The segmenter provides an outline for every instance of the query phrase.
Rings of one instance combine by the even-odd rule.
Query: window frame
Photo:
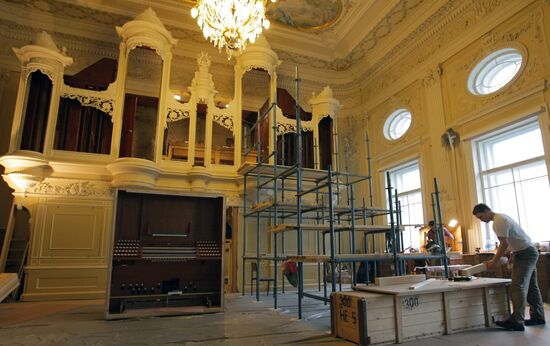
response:
[[[417,223],[407,223],[400,225],[405,227],[405,230],[402,232],[403,236],[403,247],[405,250],[411,247],[415,248],[417,250],[421,251],[422,240],[420,236],[420,231],[418,231],[418,242],[413,241],[412,236],[413,238],[412,232],[425,223],[424,213],[425,213],[423,200],[424,201],[420,160],[416,159],[399,165],[386,169],[386,173],[389,172],[392,188],[396,188],[397,175],[403,175],[412,171],[418,171],[418,176],[419,186],[409,190],[401,191],[397,190],[397,199],[400,200],[405,197],[412,196],[419,193],[420,201],[419,203],[420,207],[419,215],[421,215],[421,219],[419,218]],[[404,233],[409,232],[409,243],[405,245],[405,238]],[[389,208],[389,203],[395,203],[395,193],[393,196],[394,200],[390,201],[386,201]],[[385,179],[385,186],[388,186],[387,176]],[[407,204],[407,207],[414,205],[416,203]],[[404,207],[402,204],[401,208],[402,212]],[[395,206],[391,209],[395,210]],[[388,224],[389,222],[389,215],[388,217]]]
[[[404,137],[410,129],[412,125],[413,121],[413,114],[408,108],[402,107],[393,111],[386,119],[383,128],[383,134],[385,139],[389,141],[395,141]],[[409,118],[407,128],[399,135],[395,135],[395,129],[400,121],[401,121],[407,117]]]
[[[541,162],[546,166],[546,176],[550,183],[550,176],[548,173],[548,164],[546,160],[546,154],[544,151],[544,143],[542,143],[543,154],[495,167],[486,168],[487,162],[487,152],[486,145],[522,135],[535,129],[539,130],[543,137],[541,125],[537,117],[532,117],[498,130],[492,131],[481,136],[472,141],[472,147],[477,195],[479,201],[490,203],[489,189],[509,185],[513,186],[514,192],[515,213],[519,217],[516,220],[529,235],[533,239],[532,233],[525,224],[527,221],[523,219],[525,216],[521,209],[524,204],[524,199],[518,200],[521,194],[516,191],[517,185],[530,180],[542,178],[545,176],[516,180],[515,175],[518,169],[532,165]],[[498,240],[489,223],[480,222],[481,238],[481,247],[488,250],[493,248],[493,246]],[[504,184],[497,184],[489,186],[486,182],[486,177],[501,172],[511,172],[512,181]],[[509,216],[514,218],[514,214]]]
[[[515,47],[505,47],[494,51],[479,61],[470,72],[467,79],[467,89],[472,95],[479,96],[487,96],[501,91],[514,82],[518,78],[526,64],[526,55],[523,49],[519,49]],[[493,89],[484,85],[484,82],[488,75],[493,74],[497,75],[499,73],[494,73],[496,68],[503,65],[502,61],[498,60],[505,60],[515,55],[520,57],[519,65],[513,75],[511,75],[505,83]],[[501,70],[507,67],[500,67]]]

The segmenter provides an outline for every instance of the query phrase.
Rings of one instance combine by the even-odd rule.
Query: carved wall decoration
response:
[[[168,107],[167,110],[167,117],[166,121],[168,122],[172,122],[188,118],[190,117],[190,114],[188,110],[185,110],[180,108],[176,108]]]
[[[547,75],[550,70],[547,53],[539,48],[544,42],[541,33],[544,27],[541,8],[535,8],[531,11],[519,14],[507,22],[488,33],[458,55],[446,62],[444,67],[446,72],[443,78],[445,94],[445,103],[447,107],[448,121],[454,121],[485,107],[498,104],[502,100],[522,91],[529,85],[541,81],[541,76]],[[522,52],[523,56],[522,70],[510,83],[497,92],[487,95],[480,96],[472,95],[467,89],[466,85],[469,74],[479,61],[494,51],[506,47],[510,47],[518,49]]]
[[[231,114],[218,114],[214,113],[213,117],[213,121],[231,131],[233,131],[234,126],[234,122],[233,118]]]
[[[426,75],[422,80],[422,85],[426,88],[428,88],[432,86],[436,83],[440,81],[440,78],[443,73],[443,69],[441,65],[436,66],[438,67],[432,68],[430,69]]]
[[[29,76],[34,72],[39,71],[46,75],[51,81],[53,86],[54,84],[55,86],[55,78],[54,76],[55,74],[48,65],[44,64],[38,64],[34,63],[33,65],[27,65],[27,66],[23,71],[23,75],[25,75],[27,81],[29,80]]]
[[[395,95],[389,98],[381,105],[375,109],[368,111],[369,117],[369,126],[371,141],[371,154],[375,156],[394,149],[399,146],[404,146],[421,138],[422,134],[428,132],[428,126],[429,120],[425,110],[424,97],[425,99],[424,90],[421,86],[423,81],[419,80],[412,84]],[[391,141],[387,140],[383,134],[384,123],[389,115],[398,108],[406,108],[411,112],[412,116],[411,126],[403,136],[397,140]]]
[[[81,21],[87,21],[94,22],[105,25],[114,26],[122,23],[130,19],[129,17],[123,17],[110,12],[98,11],[84,7],[64,2],[56,1],[26,0],[17,2],[22,4],[26,11],[31,13],[34,11],[52,13],[58,13],[60,16],[75,19]]]
[[[113,197],[113,191],[108,184],[98,184],[87,181],[71,182],[51,180],[50,178],[45,181],[41,182],[26,190],[27,194],[51,195],[70,196],[82,197],[85,196],[98,196]]]
[[[277,126],[277,134],[279,135],[283,135],[289,133],[296,133],[296,129],[295,125],[289,124],[284,124],[278,123]]]
[[[359,148],[363,145],[365,145],[364,140],[366,139],[365,134],[366,129],[364,125],[365,124],[361,115],[353,115],[355,116],[350,116],[340,122],[338,126],[339,133],[339,137],[341,141],[341,148],[343,148],[344,171],[358,173],[360,170],[361,159],[359,156],[360,151]]]
[[[282,135],[290,133],[296,133],[296,120],[288,118],[284,116],[277,116],[277,135]],[[312,121],[301,121],[302,131],[307,132],[313,132],[313,125]],[[278,111],[278,115],[280,114]]]
[[[238,194],[232,193],[234,194],[226,194],[226,206],[229,207],[238,207],[242,205],[242,197]]]
[[[111,97],[107,97],[108,92],[103,92],[70,87],[66,85],[63,85],[60,95],[60,97],[65,98],[76,100],[83,106],[92,107],[97,109],[113,117],[114,103],[114,95]]]
[[[417,68],[419,63],[426,62],[443,49],[454,43],[457,37],[464,36],[466,31],[487,20],[496,8],[514,3],[514,0],[489,0],[477,1],[469,0],[464,2],[458,1],[450,1],[442,7],[431,17],[422,24],[405,39],[363,73],[361,79],[365,80],[363,88],[366,92],[366,99],[370,100],[376,98],[380,91],[397,84],[401,78]]]
[[[343,71],[347,70],[353,65],[358,63],[371,51],[376,48],[381,40],[399,28],[399,24],[424,2],[424,0],[416,0],[412,1],[400,1],[381,22],[377,24],[373,30],[344,58],[326,61],[288,52],[276,51],[281,59],[292,62],[296,64],[302,64],[306,63],[310,66],[320,69],[329,69],[335,71]]]

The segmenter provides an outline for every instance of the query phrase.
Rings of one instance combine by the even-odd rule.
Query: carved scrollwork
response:
[[[213,117],[213,121],[233,132],[234,126],[233,116],[226,114],[214,114]]]
[[[188,118],[190,117],[190,114],[188,110],[186,110],[179,108],[168,107],[167,110],[167,117],[166,121],[169,122],[173,122]]]
[[[30,74],[34,72],[39,71],[48,76],[49,79],[51,80],[52,84],[55,84],[54,72],[46,65],[43,66],[39,64],[33,63],[35,64],[28,64],[25,68],[23,72],[25,76],[27,81]]]
[[[332,118],[333,118],[332,114],[326,113],[324,114],[319,115],[318,120],[319,118],[319,122],[320,121],[325,118],[327,117]]]
[[[277,134],[279,135],[283,135],[289,133],[297,133],[295,124],[287,123],[278,123],[277,126]],[[308,125],[302,126],[302,131],[305,132],[312,132],[313,128]]]
[[[30,193],[52,195],[81,196],[111,196],[113,192],[112,189],[107,186],[98,186],[88,181],[70,183],[66,184],[46,181],[48,182],[41,182],[35,185],[25,192]]]
[[[87,95],[71,94],[65,92],[61,94],[61,98],[66,98],[75,100],[79,101],[82,106],[92,107],[101,111],[111,116],[112,118],[114,107],[114,99],[105,99],[100,97]]]
[[[242,205],[242,200],[241,196],[237,193],[233,193],[235,194],[227,194],[226,197],[226,205],[229,206],[237,207],[241,205]]]
[[[271,68],[268,64],[264,64],[254,63],[252,64],[248,64],[243,68],[242,73],[243,75],[247,73],[245,72],[249,72],[256,69],[260,69],[266,71],[271,77],[273,74],[273,68]]]
[[[166,59],[167,52],[165,47],[160,47],[156,45],[151,42],[146,43],[137,41],[133,41],[129,43],[127,43],[127,51],[130,52],[135,49],[140,47],[148,49],[153,49],[156,53],[157,55],[161,57],[162,61]]]
[[[431,86],[435,85],[435,83],[439,81],[441,76],[443,72],[442,67],[443,66],[439,65],[437,67],[430,69],[426,75],[422,80],[422,85],[427,88],[431,87]]]
[[[279,135],[283,135],[289,133],[296,133],[296,129],[295,125],[291,124],[288,124],[280,123],[278,124],[277,125],[277,134]]]

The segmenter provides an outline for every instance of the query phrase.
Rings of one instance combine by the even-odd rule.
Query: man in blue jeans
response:
[[[512,252],[513,258],[513,264],[511,290],[511,297],[513,308],[513,312],[507,320],[494,322],[499,326],[508,330],[524,331],[524,326],[541,325],[545,324],[545,320],[544,309],[541,294],[537,282],[537,277],[536,266],[538,258],[538,251],[532,244],[530,238],[517,222],[505,214],[495,213],[486,204],[477,204],[473,210],[473,214],[480,220],[487,223],[493,220],[493,229],[497,236],[500,243],[495,255],[491,260],[485,262],[488,268],[491,268],[506,252],[509,247]],[[525,320],[525,309],[526,301],[530,307],[530,319]]]

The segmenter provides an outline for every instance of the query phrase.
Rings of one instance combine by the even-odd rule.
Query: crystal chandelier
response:
[[[196,6],[191,9],[191,16],[197,19],[198,25],[202,29],[204,37],[209,40],[220,50],[224,47],[230,59],[234,52],[240,52],[245,49],[248,42],[254,43],[256,39],[261,33],[263,28],[268,29],[270,24],[269,20],[265,16],[267,0],[197,0]],[[276,2],[276,0],[271,0],[271,2]]]

